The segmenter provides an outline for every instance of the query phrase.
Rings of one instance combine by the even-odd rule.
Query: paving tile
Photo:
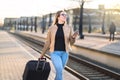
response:
[[[22,80],[22,77],[26,63],[30,60],[33,60],[38,58],[40,54],[29,47],[25,45],[19,41],[14,38],[15,37],[10,36],[7,32],[3,31],[0,31],[0,80]],[[79,79],[73,76],[71,75],[73,74],[71,74],[66,71],[64,71],[65,76],[64,79],[65,80],[79,80]],[[49,78],[48,80],[54,80],[55,75],[55,71],[53,66],[50,60],[46,60],[50,62],[51,68],[52,69],[50,73]],[[67,77],[68,75],[69,77],[69,78]],[[34,52],[34,56],[33,54]]]

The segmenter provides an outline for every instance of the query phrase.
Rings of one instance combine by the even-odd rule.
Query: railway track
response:
[[[75,54],[70,53],[69,60],[66,68],[64,68],[75,76],[79,78],[81,80],[120,80],[120,74],[115,72],[102,67],[97,65],[85,60],[85,59],[80,58],[80,55],[79,57],[74,55]],[[37,40],[36,41],[37,37],[38,36],[30,36],[26,35],[26,37],[24,33],[24,35],[17,34],[13,34],[23,42],[32,48],[40,53],[42,48],[44,44],[45,43],[40,41],[43,41],[45,39]],[[50,59],[49,54],[49,52],[47,52],[46,55],[46,57]]]

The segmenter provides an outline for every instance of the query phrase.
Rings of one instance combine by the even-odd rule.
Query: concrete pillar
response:
[[[69,18],[68,22],[69,20],[68,24],[71,26],[73,26],[73,10],[71,10],[70,9],[69,14],[68,20]]]

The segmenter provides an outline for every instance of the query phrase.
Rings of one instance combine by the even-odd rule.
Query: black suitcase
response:
[[[50,66],[49,62],[46,62],[46,58],[43,59],[33,60],[28,61],[25,67],[25,69],[23,75],[23,80],[47,80],[51,69]]]

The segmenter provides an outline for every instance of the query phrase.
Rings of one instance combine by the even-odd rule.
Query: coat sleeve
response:
[[[45,56],[44,55],[49,48],[51,41],[51,36],[50,29],[49,27],[46,40],[44,46],[42,50],[41,56]]]
[[[75,42],[75,38],[72,37],[74,32],[72,27],[70,27],[70,35],[69,40],[70,38],[70,43],[72,46]]]

